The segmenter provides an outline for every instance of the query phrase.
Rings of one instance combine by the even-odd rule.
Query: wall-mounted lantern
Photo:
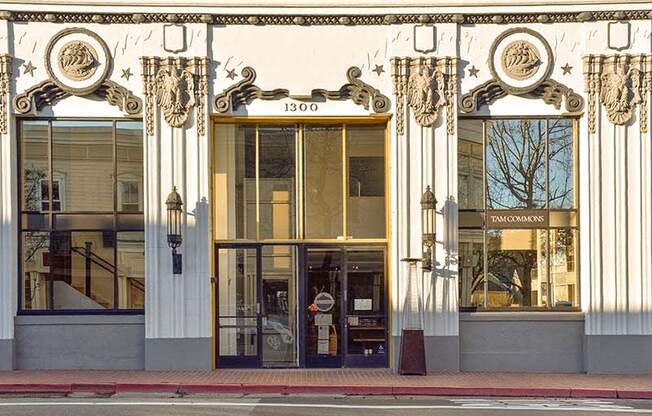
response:
[[[435,221],[436,211],[436,206],[437,202],[434,194],[428,185],[421,199],[422,221],[422,242],[425,248],[422,261],[422,271],[432,271],[432,247],[434,246],[436,237]]]
[[[182,245],[181,224],[182,209],[183,203],[181,197],[174,186],[166,201],[167,209],[167,239],[169,247],[172,248],[173,270],[173,274],[182,274],[182,255],[175,250]]]

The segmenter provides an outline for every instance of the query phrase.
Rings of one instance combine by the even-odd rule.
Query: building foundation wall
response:
[[[584,319],[581,313],[522,313],[498,312],[496,313],[464,313],[460,315],[460,367],[462,371],[538,372],[576,373],[584,371],[583,358]]]
[[[615,374],[652,374],[652,336],[648,335],[587,335],[585,338],[585,366],[587,373]]]
[[[460,367],[460,360],[459,337],[455,336],[424,336],[424,342],[427,372],[450,371],[459,371]],[[393,350],[391,367],[398,370],[400,357],[401,336],[394,336],[392,340]]]
[[[209,337],[204,338],[148,338],[145,342],[145,369],[153,371],[176,371],[209,370],[213,369],[213,357],[212,353],[213,345],[213,340]]]
[[[15,367],[14,339],[2,339],[0,342],[0,371],[12,371]]]
[[[144,316],[94,316],[17,316],[15,322],[15,369],[84,369],[107,370],[140,370],[144,368]],[[3,349],[0,343],[0,357],[2,357]]]

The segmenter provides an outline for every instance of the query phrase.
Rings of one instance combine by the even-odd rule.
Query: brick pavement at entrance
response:
[[[224,369],[207,372],[90,371],[80,370],[22,371],[0,372],[0,393],[91,393],[106,394],[126,392],[155,392],[189,394],[196,393],[264,393],[287,394],[309,393],[324,394],[455,395],[493,396],[630,398],[652,399],[652,375],[531,374],[525,373],[436,373],[425,376],[401,376],[388,369],[289,370],[285,369],[243,370],[230,370]]]

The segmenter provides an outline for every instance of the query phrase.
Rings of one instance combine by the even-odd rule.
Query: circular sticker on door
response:
[[[326,292],[319,292],[314,299],[313,303],[317,307],[318,311],[325,313],[330,311],[334,307],[335,301],[332,295]]]

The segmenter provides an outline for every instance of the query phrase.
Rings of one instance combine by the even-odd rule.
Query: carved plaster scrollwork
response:
[[[396,97],[396,109],[397,135],[404,135],[405,103],[408,105],[416,121],[420,126],[427,127],[431,126],[438,118],[439,110],[443,107],[447,108],[447,133],[453,135],[455,131],[454,119],[455,121],[454,104],[457,90],[456,86],[457,59],[448,57],[444,58],[428,58],[424,57],[416,58],[395,57],[391,59],[392,71],[393,90]]]
[[[30,113],[33,109],[39,111],[46,106],[52,106],[62,99],[72,95],[69,91],[66,91],[50,80],[46,80],[33,86],[21,94],[15,96],[13,101],[14,107],[18,113],[23,114]],[[115,106],[128,115],[135,116],[140,114],[142,110],[142,101],[129,90],[110,80],[104,80],[92,94],[106,100],[110,104]]]
[[[482,105],[488,105],[503,97],[510,95],[538,98],[560,110],[563,101],[568,112],[580,112],[584,106],[584,99],[569,87],[550,78],[553,68],[554,60],[552,50],[546,39],[540,34],[529,28],[512,28],[501,33],[494,41],[489,50],[489,68],[492,75],[491,79],[477,86],[461,97],[459,105],[462,112],[469,113],[477,111]]]
[[[146,98],[146,131],[149,136],[154,135],[154,109],[155,103],[160,108],[164,118],[171,127],[179,128],[184,126],[193,107],[197,107],[197,131],[199,135],[205,135],[205,104],[207,93],[207,69],[208,59],[199,57],[189,58],[175,57],[177,58],[141,57],[142,74]]]
[[[378,90],[360,80],[362,73],[358,67],[350,67],[347,71],[348,82],[337,90],[315,89],[311,90],[311,99],[321,98],[328,100],[350,100],[368,110],[370,106],[375,113],[389,112],[390,100]],[[285,89],[263,90],[254,84],[256,73],[252,67],[245,67],[242,71],[242,80],[224,90],[221,94],[217,95],[214,102],[217,112],[226,113],[237,110],[242,105],[248,104],[255,99],[266,100],[272,100],[290,97],[289,90]]]
[[[141,113],[142,107],[142,101],[129,90],[115,82],[108,79],[112,66],[112,59],[106,44],[97,34],[84,28],[66,28],[54,35],[47,44],[45,56],[45,67],[49,78],[34,85],[13,98],[14,109],[20,114],[25,114],[34,110],[39,111],[45,106],[51,106],[60,100],[72,95],[85,97],[91,94],[105,100],[130,116],[135,116]]]
[[[560,109],[564,100],[566,111],[571,112],[578,112],[582,110],[584,106],[584,99],[570,88],[552,79],[549,79],[542,82],[533,90],[524,94],[514,94],[517,95],[541,99],[547,104],[553,105],[556,109]],[[476,87],[469,92],[461,97],[459,106],[462,112],[469,113],[477,111],[481,106],[490,104],[503,97],[510,94],[503,88],[501,84],[492,79]]]
[[[4,54],[0,56],[0,134],[7,134],[8,128],[7,111],[8,97],[11,92],[11,70],[12,56]]]
[[[648,133],[648,96],[650,92],[652,77],[652,55],[639,55],[620,54],[616,55],[591,55],[583,57],[585,84],[589,99],[588,123],[590,133],[596,133],[596,109],[598,100],[606,110],[608,120],[615,125],[625,125],[632,119],[637,103],[639,107],[639,117],[640,133]]]

